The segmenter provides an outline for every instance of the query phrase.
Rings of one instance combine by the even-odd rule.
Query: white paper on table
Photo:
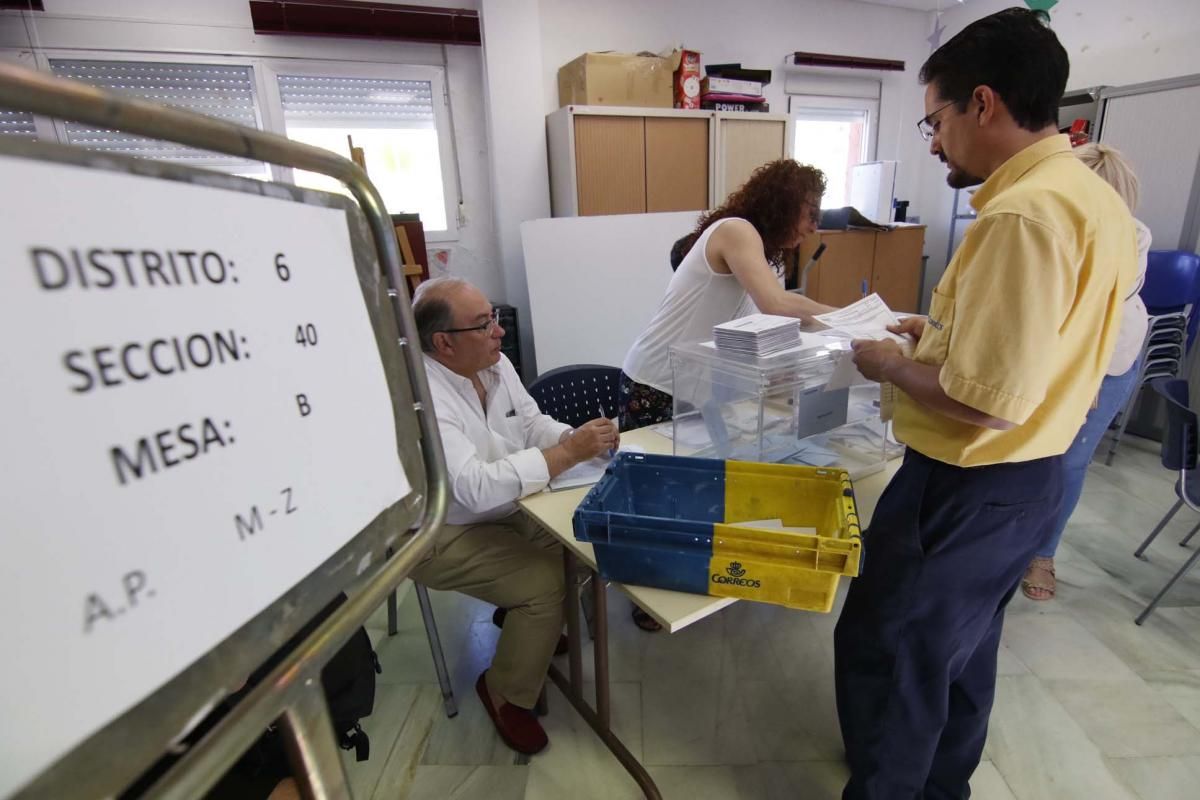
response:
[[[549,490],[555,491],[598,483],[613,459],[601,456],[576,465],[553,478],[549,483]],[[645,453],[645,449],[638,445],[621,446],[618,452],[637,453]]]
[[[798,318],[763,314],[759,313],[735,319],[728,322],[715,325],[713,330],[736,331],[759,333],[772,331],[794,325],[799,326]]]
[[[847,348],[852,336],[832,330],[824,330],[817,332],[801,332],[799,344],[794,346],[771,354],[770,358],[779,358],[787,354],[824,349],[834,350]],[[713,350],[719,350],[714,340],[700,342],[699,346]]]
[[[904,337],[886,330],[888,326],[898,324],[898,319],[878,294],[872,294],[844,308],[813,317],[818,321],[843,334],[848,335],[854,339],[891,339],[898,342],[906,341]]]

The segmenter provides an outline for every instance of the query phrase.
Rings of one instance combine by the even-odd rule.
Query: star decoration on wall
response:
[[[932,51],[937,49],[940,45],[941,37],[946,27],[941,21],[941,16],[939,13],[935,20],[935,24],[933,32],[927,38]]]

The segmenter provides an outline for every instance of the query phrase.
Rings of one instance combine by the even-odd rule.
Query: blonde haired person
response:
[[[1144,282],[1151,234],[1147,226],[1135,219],[1138,267],[1134,283],[1127,289],[1116,346],[1100,389],[1096,406],[1090,410],[1070,449],[1063,455],[1064,493],[1054,532],[1031,562],[1022,581],[1022,592],[1031,599],[1039,602],[1051,599],[1057,594],[1053,558],[1067,523],[1079,500],[1087,469],[1099,442],[1117,414],[1126,404],[1137,383],[1141,365],[1139,360],[1148,324],[1148,315],[1139,294]],[[1091,142],[1074,149],[1075,156],[1114,188],[1133,214],[1139,199],[1139,181],[1131,166],[1117,149]]]

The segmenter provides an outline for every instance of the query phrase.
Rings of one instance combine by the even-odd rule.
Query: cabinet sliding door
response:
[[[578,190],[578,215],[591,215],[641,213],[646,211],[646,172],[645,121],[643,117],[622,116],[578,115],[574,121],[576,171]]]

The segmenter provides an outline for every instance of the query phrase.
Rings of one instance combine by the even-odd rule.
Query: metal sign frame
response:
[[[161,163],[96,154],[78,148],[43,142],[0,142],[2,154],[184,182],[342,209],[346,214],[358,276],[392,397],[399,455],[413,491],[384,511],[312,573],[199,660],[64,755],[12,796],[18,799],[111,796],[125,789],[163,756],[194,725],[320,611],[340,591],[358,583],[350,599],[324,621],[147,790],[145,798],[200,798],[277,718],[296,779],[306,798],[342,798],[350,795],[320,679],[320,669],[424,556],[444,519],[448,495],[444,457],[393,230],[377,190],[355,163],[325,150],[202,115],[124,97],[20,67],[0,63],[0,107],[97,125],[250,159],[321,173],[338,179],[350,189],[358,205],[335,195]]]

